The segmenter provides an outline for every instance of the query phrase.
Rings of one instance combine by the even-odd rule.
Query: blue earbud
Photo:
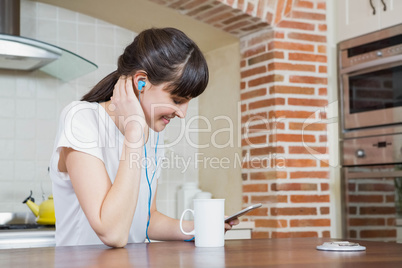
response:
[[[141,91],[142,89],[146,84],[145,82],[140,80],[138,83],[138,90]]]

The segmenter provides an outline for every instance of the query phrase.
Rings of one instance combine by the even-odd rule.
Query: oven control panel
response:
[[[401,54],[402,52],[402,44],[394,46],[385,48],[355,56],[354,57],[350,57],[344,56],[342,66],[343,68],[355,65],[362,63],[392,56]]]
[[[394,26],[386,28],[367,34],[347,40],[343,41],[338,44],[339,60],[339,69],[343,69],[354,66],[368,63],[383,59],[392,58],[402,54],[402,23]]]
[[[397,134],[395,135],[388,135],[382,136],[370,137],[347,139],[342,142],[343,156],[343,161],[342,165],[347,166],[369,165],[378,164],[402,163],[402,134]]]

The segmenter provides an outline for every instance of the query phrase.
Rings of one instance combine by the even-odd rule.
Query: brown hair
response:
[[[119,57],[117,70],[111,73],[101,80],[93,89],[83,96],[82,101],[95,102],[102,102],[110,100],[113,93],[114,86],[122,75],[132,75],[141,70],[146,72],[148,81],[154,85],[159,85],[162,83],[168,83],[167,89],[171,94],[187,98],[193,98],[199,96],[205,89],[208,83],[209,77],[208,69],[206,61],[202,53],[196,44],[181,31],[174,28],[153,28],[141,32],[137,35],[132,43],[126,47],[124,53]]]

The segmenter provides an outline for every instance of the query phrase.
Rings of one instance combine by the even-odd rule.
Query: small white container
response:
[[[194,199],[210,199],[212,198],[212,194],[209,192],[200,192],[196,194],[195,193]]]
[[[177,218],[179,219],[181,215],[185,209],[192,209],[193,204],[193,200],[196,194],[201,192],[202,191],[198,188],[198,184],[195,182],[187,182],[182,185],[177,194]],[[184,218],[184,220],[191,220],[192,218],[191,214],[187,213]]]

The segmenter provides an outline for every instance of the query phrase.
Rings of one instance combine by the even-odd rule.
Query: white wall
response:
[[[70,82],[66,83],[38,71],[28,73],[17,71],[0,70],[0,212],[21,211],[28,211],[27,207],[21,203],[32,189],[39,204],[42,200],[41,186],[46,196],[51,194],[51,182],[47,175],[47,169],[53,145],[59,114],[62,108],[73,100],[77,100],[102,78],[116,68],[117,57],[123,52],[124,47],[134,39],[135,33],[88,16],[60,8],[32,1],[21,0],[21,35],[50,43],[72,51],[97,64],[100,68],[94,72]],[[189,177],[194,181],[198,181],[198,173],[190,168],[187,175],[181,174],[174,170],[164,170],[158,193],[158,206],[162,212],[175,216],[175,188]],[[174,119],[168,127],[165,136],[168,140],[174,134],[175,124],[179,124],[179,119]],[[181,139],[174,149],[176,154],[182,154],[186,152],[186,146]],[[189,114],[196,114],[198,110],[197,100],[193,100],[189,109]]]
[[[165,144],[168,148],[165,149],[165,158],[161,164],[163,168],[162,171],[158,186],[157,195],[157,209],[170,217],[177,218],[177,192],[182,184],[186,182],[193,182],[198,183],[199,174],[195,164],[195,157],[198,151],[196,147],[191,145],[193,143],[198,143],[198,133],[190,133],[189,128],[198,127],[192,119],[198,115],[198,99],[194,99],[190,101],[185,120],[176,118],[170,122],[166,129],[164,138]]]
[[[240,54],[239,41],[230,45],[209,52],[205,54],[210,70],[210,80],[209,85],[205,93],[200,96],[199,105],[199,114],[208,120],[200,120],[200,124],[199,143],[206,146],[199,149],[199,177],[200,187],[205,191],[211,192],[214,198],[225,198],[225,213],[229,216],[242,208],[242,189],[241,164],[237,159],[243,159],[241,147],[240,122],[241,117],[240,104]],[[208,123],[210,129],[208,132]]]
[[[328,114],[327,114],[329,121],[327,125],[328,127],[328,141],[329,155],[330,177],[330,204],[331,222],[331,238],[342,238],[342,219],[341,196],[340,160],[339,155],[339,127],[340,119],[338,115],[338,85],[337,62],[337,47],[338,40],[336,39],[337,23],[336,0],[331,0],[327,2],[327,10],[328,10],[333,12],[327,12],[327,17],[328,33],[327,38],[328,70]]]

